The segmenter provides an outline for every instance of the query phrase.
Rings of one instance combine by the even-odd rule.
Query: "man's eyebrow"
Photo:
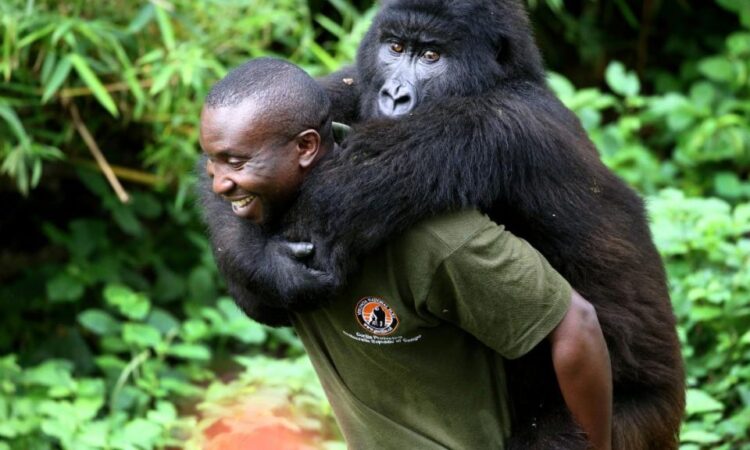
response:
[[[246,158],[246,155],[242,155],[238,153],[233,149],[228,148],[227,149],[223,149],[213,152],[209,155],[210,157],[226,159],[231,157],[240,158]]]

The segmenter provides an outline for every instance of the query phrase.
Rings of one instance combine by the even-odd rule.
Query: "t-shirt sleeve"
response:
[[[528,243],[493,223],[474,235],[444,259],[435,272],[425,301],[428,310],[438,317],[456,324],[505,357],[511,359],[518,358],[532,349],[558,325],[569,308],[572,290],[566,280],[552,268],[545,258]]]

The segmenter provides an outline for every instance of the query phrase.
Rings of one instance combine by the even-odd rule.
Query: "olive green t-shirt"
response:
[[[426,220],[365,258],[361,272],[354,276],[343,293],[321,309],[293,315],[292,321],[318,374],[350,449],[502,449],[511,431],[503,361],[522,356],[549,334],[565,315],[571,298],[571,287],[533,247],[476,211],[461,211]]]

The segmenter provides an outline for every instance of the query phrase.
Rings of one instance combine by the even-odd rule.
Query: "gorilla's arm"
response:
[[[331,116],[333,121],[339,122],[347,124],[352,124],[359,121],[360,100],[360,81],[356,66],[348,66],[338,71],[316,80],[326,91],[331,101]]]
[[[269,235],[257,225],[238,217],[232,212],[230,204],[212,192],[210,178],[205,174],[205,156],[197,165],[199,180],[198,186],[204,222],[208,225],[209,236],[213,253],[219,270],[225,280],[228,290],[239,306],[248,316],[261,323],[272,326],[290,325],[288,313],[283,307],[286,303],[285,299],[293,294],[300,307],[320,295],[322,290],[330,290],[328,276],[307,267],[299,261],[310,251],[303,246],[289,243]]]
[[[453,97],[432,100],[400,119],[373,119],[356,126],[342,148],[322,159],[305,180],[299,197],[286,216],[283,235],[268,236],[256,226],[233,215],[230,205],[211,193],[209,184],[203,188],[204,206],[217,262],[239,304],[252,315],[266,306],[294,309],[312,308],[344,284],[360,257],[425,217],[465,207],[477,207],[486,211],[501,204],[508,209],[493,216],[519,217],[526,226],[536,227],[535,234],[549,236],[560,256],[552,264],[573,264],[585,255],[578,249],[565,250],[568,237],[589,232],[579,227],[594,228],[602,224],[601,213],[591,206],[602,203],[591,198],[606,181],[596,152],[564,108],[548,90],[532,85],[508,85],[495,90],[491,96]],[[286,240],[314,242],[315,252],[310,267],[300,263],[290,251]]]
[[[384,243],[389,237],[424,218],[444,211],[471,206],[486,210],[499,204],[511,206],[529,222],[554,227],[554,239],[563,239],[573,233],[576,220],[555,220],[572,211],[587,224],[600,223],[591,207],[589,183],[570,183],[571,178],[590,180],[593,186],[601,175],[596,168],[602,165],[578,126],[571,130],[572,119],[558,112],[564,109],[547,89],[531,85],[510,85],[495,89],[491,96],[483,97],[434,99],[403,118],[371,120],[356,126],[342,149],[323,160],[307,179],[297,202],[288,217],[286,236],[293,240],[311,240],[315,245],[315,267],[334,276],[334,286],[340,286],[355,265],[357,257]]]

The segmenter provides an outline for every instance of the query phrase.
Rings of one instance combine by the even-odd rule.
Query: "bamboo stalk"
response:
[[[113,172],[119,179],[151,187],[164,185],[166,181],[163,177],[147,172],[122,166],[110,165]],[[87,159],[74,157],[69,159],[70,162],[76,165],[101,172],[99,165],[97,163]]]
[[[71,102],[69,105],[69,110],[73,119],[74,125],[91,153],[96,161],[100,169],[105,176],[114,191],[122,203],[128,203],[131,199],[120,183],[112,168],[107,161],[96,142],[81,118],[75,103]]]
[[[90,88],[83,86],[78,87],[61,88],[57,95],[60,99],[64,100],[75,97],[92,95],[92,92]],[[123,82],[117,82],[104,85],[105,90],[110,93],[117,92],[126,91],[130,89],[127,83]],[[138,83],[142,88],[149,88],[154,82],[150,80],[145,80]]]

